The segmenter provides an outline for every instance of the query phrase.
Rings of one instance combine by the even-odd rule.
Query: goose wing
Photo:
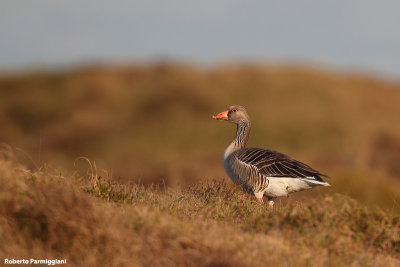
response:
[[[257,168],[259,172],[266,177],[273,177],[280,178],[278,177],[293,178],[311,178],[320,182],[324,182],[321,177],[328,177],[328,176],[313,169],[307,165],[299,161],[295,160],[284,154],[271,150],[256,148],[245,148],[236,152],[235,156],[237,160],[245,164],[251,165]]]

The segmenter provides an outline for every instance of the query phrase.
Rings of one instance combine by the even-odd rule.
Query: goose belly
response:
[[[285,196],[291,193],[309,189],[311,188],[311,186],[303,180],[295,178],[288,178],[280,177],[278,178],[270,177],[268,178],[269,182],[269,185],[265,192],[265,195],[272,197],[278,197]]]

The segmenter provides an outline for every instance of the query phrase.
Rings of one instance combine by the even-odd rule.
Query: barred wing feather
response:
[[[256,167],[260,173],[266,177],[270,177],[303,178],[311,178],[320,182],[324,182],[321,177],[329,177],[313,169],[307,165],[303,163],[293,159],[281,153],[271,150],[256,148],[244,148],[237,151],[235,154],[236,159],[246,164],[251,165]]]

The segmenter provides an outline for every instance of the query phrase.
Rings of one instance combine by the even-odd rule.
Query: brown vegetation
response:
[[[372,211],[346,196],[338,194],[306,200],[300,204],[292,204],[281,206],[274,211],[268,210],[267,205],[257,203],[231,184],[224,181],[201,182],[184,190],[175,190],[154,186],[120,185],[90,177],[65,177],[50,170],[32,172],[12,161],[0,160],[0,167],[0,232],[1,237],[0,250],[7,258],[28,259],[34,257],[67,259],[69,266],[147,266],[151,265],[174,266],[253,266],[272,265],[287,266],[298,265],[329,266],[357,265],[380,266],[398,266],[400,262],[400,218],[380,211]]]
[[[4,157],[0,162],[0,255],[10,258],[67,258],[69,264],[79,266],[117,265],[135,266],[154,265],[209,266],[300,265],[323,266],[359,265],[376,266],[397,266],[400,262],[399,216],[400,212],[400,180],[398,167],[400,135],[400,85],[372,78],[350,75],[335,75],[321,71],[291,67],[227,66],[205,70],[184,66],[161,65],[143,67],[90,68],[66,73],[39,73],[0,78],[0,142],[6,143]],[[232,185],[226,177],[221,164],[221,156],[234,134],[234,126],[211,120],[211,115],[232,104],[240,104],[248,107],[253,127],[249,145],[279,150],[307,163],[330,176],[331,188],[318,188],[277,201],[277,210],[271,211]],[[77,160],[81,155],[92,160],[91,171],[86,175],[87,160]]]
[[[370,161],[371,166],[378,169],[382,169],[395,178],[400,179],[400,140],[390,135],[381,133],[381,134],[376,136],[375,140],[373,140],[372,151]]]

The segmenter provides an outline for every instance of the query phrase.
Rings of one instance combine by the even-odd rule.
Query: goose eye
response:
[[[236,112],[237,110],[238,109],[233,109],[232,112]]]

